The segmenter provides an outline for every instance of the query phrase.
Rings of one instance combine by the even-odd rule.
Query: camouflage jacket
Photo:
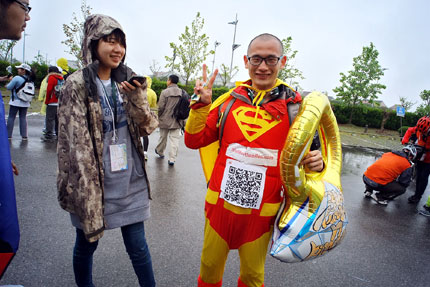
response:
[[[104,228],[103,205],[104,194],[103,188],[104,184],[103,155],[103,143],[102,110],[100,100],[97,91],[96,80],[99,61],[95,61],[82,70],[80,70],[69,76],[62,90],[59,102],[58,113],[58,172],[57,183],[59,203],[63,209],[78,216],[82,227],[88,241],[93,242],[102,237]],[[144,158],[142,144],[139,137],[150,134],[159,124],[156,115],[150,111],[146,94],[146,83],[142,89],[137,89],[131,93],[122,95],[127,116],[128,126],[132,140],[142,159]],[[119,67],[112,71],[112,78],[117,82],[121,82],[131,77],[133,71],[121,63]],[[141,160],[144,169],[145,161]]]

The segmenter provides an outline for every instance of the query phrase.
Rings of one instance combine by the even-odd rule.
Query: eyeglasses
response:
[[[273,66],[277,65],[277,64],[282,57],[283,56],[278,57],[274,56],[269,56],[265,58],[264,58],[260,56],[250,56],[252,57],[247,57],[249,61],[250,64],[254,66],[259,66],[263,61],[263,59],[267,66]]]
[[[26,14],[30,13],[31,9],[32,9],[29,5],[28,3],[24,3],[24,2],[17,0],[13,0],[17,3],[25,10]]]

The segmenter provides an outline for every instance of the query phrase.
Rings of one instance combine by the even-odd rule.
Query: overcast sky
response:
[[[178,37],[200,12],[205,21],[204,31],[209,37],[209,47],[213,50],[215,41],[221,42],[216,51],[215,67],[219,67],[223,63],[230,66],[234,29],[234,25],[228,24],[238,16],[236,43],[241,45],[234,53],[234,62],[241,70],[233,80],[246,80],[248,75],[243,63],[243,59],[248,43],[254,36],[265,32],[272,33],[282,39],[292,36],[292,48],[299,51],[293,64],[303,72],[306,79],[299,82],[305,90],[327,91],[329,95],[334,96],[332,89],[340,85],[340,72],[346,72],[352,69],[352,59],[362,53],[362,48],[373,42],[379,53],[379,61],[381,66],[388,69],[380,82],[388,86],[379,97],[388,107],[398,103],[400,96],[407,97],[409,101],[417,102],[414,109],[422,102],[418,95],[423,89],[430,90],[430,43],[429,39],[430,17],[430,0],[311,0],[307,1],[277,0],[220,0],[212,1],[190,0],[163,0],[159,1],[135,0],[87,0],[87,4],[93,8],[92,13],[108,14],[118,20],[123,27],[127,36],[127,64],[139,74],[150,74],[149,67],[154,60],[164,67],[165,63],[164,56],[173,54],[168,43],[173,42],[178,43]],[[64,51],[67,47],[60,42],[65,39],[62,29],[64,23],[70,24],[73,11],[80,17],[80,0],[29,0],[32,9],[26,31],[25,59],[30,62],[39,53],[53,64],[59,58],[74,59]],[[14,50],[14,56],[20,61],[23,57],[23,40],[21,39]],[[211,69],[213,57],[211,54],[206,62]]]

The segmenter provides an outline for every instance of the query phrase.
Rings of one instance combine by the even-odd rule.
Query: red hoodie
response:
[[[49,104],[58,103],[58,98],[54,89],[57,84],[58,80],[63,80],[62,74],[52,73],[48,78],[47,92],[45,100],[45,104],[47,105]]]

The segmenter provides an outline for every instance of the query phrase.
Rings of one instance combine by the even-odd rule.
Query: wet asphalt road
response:
[[[362,172],[382,153],[377,151],[344,148],[344,164],[342,180],[349,223],[346,237],[340,245],[326,255],[313,261],[285,265],[267,255],[265,287],[296,286],[430,286],[429,262],[430,258],[430,219],[417,214],[415,205],[407,204],[407,197],[413,193],[414,185],[410,186],[406,193],[384,207],[363,197],[364,187],[361,178]],[[39,140],[44,119],[40,116],[29,116],[29,142],[21,142],[17,120],[11,145],[12,157],[21,172],[15,179],[21,234],[20,248],[0,284],[20,284],[26,286],[74,286],[72,266],[72,254],[75,232],[70,223],[69,215],[59,207],[56,197],[56,143],[44,143]],[[155,132],[150,137],[149,158],[147,168],[153,195],[151,219],[145,223],[147,240],[150,248],[157,285],[163,287],[195,286],[199,270],[199,261],[203,235],[205,184],[198,153],[181,146],[175,167],[169,167],[166,159],[157,159],[154,149],[159,133]],[[96,286],[139,286],[122,241],[120,229],[105,231],[95,254],[93,275]],[[238,251],[232,251],[227,262],[223,286],[236,286],[239,269]],[[429,194],[428,188],[418,207],[422,205]]]

